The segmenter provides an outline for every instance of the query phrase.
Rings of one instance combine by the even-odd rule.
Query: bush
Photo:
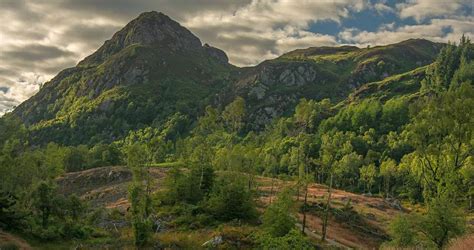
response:
[[[295,219],[291,216],[290,212],[293,206],[293,202],[290,190],[285,190],[278,195],[277,200],[270,205],[265,211],[263,218],[263,226],[264,230],[274,237],[281,237],[289,233],[289,231],[295,227]]]
[[[247,220],[256,218],[257,215],[253,198],[253,194],[248,189],[245,180],[236,176],[235,172],[233,175],[225,174],[218,178],[212,189],[207,205],[208,211],[217,219],[225,221],[229,221],[235,219],[242,219]]]
[[[197,204],[203,200],[209,193],[213,183],[214,175],[212,168],[208,167],[201,168],[197,167],[193,167],[188,173],[183,173],[179,168],[173,168],[166,182],[167,191],[162,200],[165,204],[172,205],[179,203]],[[202,182],[201,179],[201,173],[202,175]]]
[[[258,234],[256,237],[256,242],[259,246],[260,249],[282,249],[280,250],[289,249],[299,249],[303,250],[310,249],[316,249],[309,240],[308,238],[303,235],[300,231],[296,229],[291,229],[285,236],[279,237],[274,237],[267,233]]]
[[[152,224],[150,221],[145,219],[146,220],[134,220],[132,224],[134,231],[133,229],[134,235],[134,244],[137,246],[141,246],[145,245],[150,237],[151,232]]]
[[[415,237],[416,233],[414,229],[412,224],[411,219],[414,219],[406,215],[400,215],[394,219],[391,223],[389,227],[389,232],[392,238],[392,244],[399,247],[404,247],[413,246],[415,243]]]
[[[423,215],[414,214],[397,217],[390,225],[390,232],[392,239],[391,245],[392,244],[399,247],[404,247],[418,245],[423,245],[432,247],[436,247],[440,249],[446,246],[450,239],[454,238],[463,234],[465,229],[465,220],[462,211],[457,208],[453,202],[446,198],[434,198],[429,204],[427,213]]]
[[[92,229],[86,226],[77,223],[72,221],[69,221],[64,224],[61,230],[63,238],[68,239],[84,239],[88,237],[93,231]]]
[[[7,242],[9,243],[0,243],[0,249],[5,250],[16,250],[21,249],[17,245],[11,242]]]

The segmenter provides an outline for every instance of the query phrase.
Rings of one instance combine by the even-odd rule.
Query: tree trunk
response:
[[[303,217],[302,228],[302,232],[304,235],[306,224],[306,217],[307,203],[308,189],[308,185],[306,182],[305,187],[305,194],[303,210]]]
[[[47,228],[47,224],[49,212],[47,210],[49,209],[43,209],[42,214],[42,225],[43,229],[46,229]]]
[[[473,198],[474,195],[471,194],[469,197],[469,202],[470,206],[469,204],[469,209],[472,210],[474,209]]]
[[[274,183],[274,178],[272,177],[271,187],[270,196],[270,205],[272,202],[273,195]]]
[[[201,165],[201,172],[200,181],[199,188],[202,189],[203,178],[204,172],[204,167],[205,166]]]
[[[301,200],[299,199],[300,193],[300,182],[298,179],[297,186],[297,201]]]
[[[331,172],[330,177],[330,181],[328,189],[328,197],[326,207],[325,215],[323,220],[322,235],[322,241],[324,241],[326,240],[328,221],[329,216],[331,199],[332,189],[333,175]]]
[[[390,195],[389,196],[390,190],[390,177],[387,177],[386,182],[386,198],[388,199]]]

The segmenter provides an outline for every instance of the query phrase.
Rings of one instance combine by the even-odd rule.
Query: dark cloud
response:
[[[53,75],[56,74],[63,69],[75,66],[78,62],[78,60],[74,58],[69,58],[65,60],[64,60],[59,63],[51,64],[42,64],[36,65],[36,69],[37,68],[39,72],[43,72],[49,75]]]
[[[0,92],[3,92],[4,94],[11,88],[8,87],[0,86]]]
[[[28,5],[28,1],[26,0],[4,0],[0,1],[0,9],[3,15],[7,15],[20,19],[25,22],[32,22],[41,20],[44,16],[44,13],[42,13],[32,10]]]
[[[14,70],[13,70],[5,68],[0,67],[0,76],[9,76],[10,77],[14,76],[18,73]],[[3,79],[0,77],[0,81],[1,80]]]
[[[19,101],[9,97],[5,96],[5,93],[2,91],[0,91],[0,114],[2,114],[10,110],[19,104]]]
[[[62,49],[55,46],[50,46],[35,44],[30,44],[32,45],[19,46],[8,48],[0,54],[0,59],[9,61],[13,60],[16,61],[35,61],[51,59],[62,57],[67,57],[75,55],[73,52]]]
[[[99,41],[102,42],[110,38],[115,32],[121,28],[121,26],[113,25],[100,25],[77,23],[79,24],[73,24],[69,27],[67,29],[63,34],[63,40],[69,42],[78,42],[89,43],[91,42],[95,44]]]
[[[249,4],[252,0],[195,0],[190,2],[189,0],[135,0],[132,2],[129,0],[68,0],[39,0],[38,2],[52,8],[76,12],[83,14],[90,14],[106,16],[118,20],[129,20],[142,12],[154,10],[163,12],[175,19],[181,21],[186,17],[205,11],[231,11]]]

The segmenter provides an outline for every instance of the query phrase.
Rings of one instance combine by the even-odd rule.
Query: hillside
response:
[[[433,62],[443,45],[420,39],[412,39],[392,45],[369,48],[359,48],[350,46],[334,47],[316,47],[305,49],[299,49],[285,54],[273,60],[266,61],[252,68],[237,82],[236,89],[238,95],[245,96],[254,111],[251,118],[257,128],[266,125],[273,118],[292,112],[300,98],[305,98],[319,100],[327,98],[334,102],[342,101],[353,91],[360,88],[364,88],[366,84],[410,71]],[[417,91],[416,87],[412,90]]]
[[[64,70],[50,81],[35,95],[17,107],[11,115],[19,117],[31,130],[32,141],[36,144],[44,144],[51,141],[67,145],[109,143],[127,135],[128,131],[143,128],[147,126],[160,127],[174,115],[178,113],[186,116],[190,125],[203,111],[205,106],[223,107],[239,96],[244,97],[251,114],[248,118],[252,125],[247,129],[260,130],[273,119],[291,113],[300,98],[320,99],[329,98],[334,102],[342,100],[352,91],[370,82],[377,81],[432,63],[442,45],[423,40],[409,40],[393,45],[362,49],[348,46],[336,48],[324,47],[295,50],[275,59],[266,61],[254,67],[240,68],[230,65],[224,52],[201,42],[195,35],[162,13],[147,12],[134,19],[91,55],[83,60],[75,67]],[[189,128],[184,128],[180,133],[186,133]]]
[[[32,130],[34,140],[38,143],[53,141],[69,144],[96,143],[104,140],[109,142],[126,135],[129,130],[139,128],[144,125],[161,124],[169,117],[178,112],[195,117],[205,105],[216,102],[216,94],[225,89],[234,67],[228,64],[225,53],[208,45],[201,45],[200,40],[183,27],[162,13],[150,12],[142,14],[118,32],[100,48],[73,68],[67,69],[61,72],[49,82],[34,96],[20,105],[13,111],[13,115],[20,117]]]
[[[469,38],[462,36],[458,44],[440,44],[421,39],[411,39],[390,45],[362,48],[347,46],[298,49],[251,67],[238,67],[230,64],[225,52],[201,42],[199,38],[164,14],[152,11],[141,14],[105,42],[99,49],[72,68],[63,70],[36,94],[0,119],[0,239],[8,242],[0,248],[18,246],[45,249],[149,248],[156,249],[405,249],[446,249],[450,246],[470,245],[474,228],[474,47]]]
[[[342,245],[357,248],[367,248],[378,247],[386,236],[387,225],[390,218],[400,213],[408,212],[398,206],[378,197],[370,197],[334,189],[334,201],[335,207],[341,209],[349,202],[352,207],[351,221],[343,221],[339,218],[332,218],[331,223],[332,227],[329,233],[328,237]],[[101,227],[112,229],[114,224],[123,230],[128,226],[124,214],[131,208],[127,195],[127,187],[131,180],[131,172],[125,167],[104,167],[66,174],[56,180],[62,193],[66,195],[76,194],[86,201],[93,207],[97,208],[104,207],[116,213],[115,217],[111,218],[106,217],[96,222]],[[271,178],[258,177],[259,194],[257,196],[259,200],[259,206],[263,209],[268,206],[272,199],[275,200],[279,192],[285,188],[293,186],[297,183],[285,181],[275,181],[273,191],[271,190]],[[309,201],[315,212],[309,216],[309,229],[317,238],[320,233],[321,222],[318,218],[317,208],[327,191],[327,187],[322,185],[311,185],[309,189]],[[166,168],[150,168],[149,170],[155,184],[155,192],[159,192],[163,185],[165,177],[170,171]],[[173,224],[168,222],[164,227],[168,233],[174,232],[181,233],[179,228],[173,228]],[[203,238],[198,242],[194,242],[195,245],[201,245],[209,239]],[[122,215],[117,217],[117,213]]]

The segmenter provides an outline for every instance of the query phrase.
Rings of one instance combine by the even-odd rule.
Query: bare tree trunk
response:
[[[386,198],[388,199],[390,196],[390,178],[388,175],[386,182]]]
[[[274,183],[274,178],[272,177],[271,187],[270,196],[270,205],[272,202],[273,195]]]
[[[330,177],[330,181],[328,189],[328,197],[326,207],[325,215],[323,220],[322,231],[322,241],[324,241],[326,240],[328,221],[330,209],[331,199],[332,189],[333,175],[331,172]]]
[[[204,167],[205,166],[201,165],[201,172],[200,181],[199,188],[202,189],[203,180],[204,174]]]
[[[472,210],[474,209],[473,198],[474,195],[471,194],[469,197],[469,202],[470,206],[469,204],[469,209]]]
[[[305,231],[306,223],[306,214],[307,204],[308,188],[308,184],[306,181],[305,188],[305,194],[303,210],[303,216],[302,229],[302,233],[306,232]]]
[[[300,199],[300,182],[298,179],[297,186],[297,201],[301,200]]]

